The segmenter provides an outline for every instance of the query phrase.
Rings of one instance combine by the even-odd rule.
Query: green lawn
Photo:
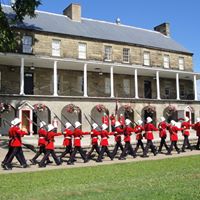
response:
[[[170,200],[189,200],[200,199],[200,156],[192,156],[190,157],[186,157],[169,159],[154,161],[148,161],[128,163],[91,167],[53,170],[38,172],[14,174],[8,174],[0,175],[0,199],[3,200],[37,200],[41,199],[52,200],[65,200],[63,199],[72,200],[78,199],[97,200],[123,200],[128,199],[132,200],[137,199],[146,199],[151,200],[155,199]]]

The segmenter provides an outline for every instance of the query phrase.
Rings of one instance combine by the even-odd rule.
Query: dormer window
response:
[[[184,59],[183,57],[179,57],[179,68],[180,70],[184,70],[184,64],[185,66]]]
[[[32,36],[23,36],[23,37],[22,41],[23,45],[22,49],[23,53],[32,53]]]
[[[105,46],[104,51],[104,60],[107,61],[111,61],[112,59],[112,47],[110,46]]]
[[[149,66],[150,64],[150,53],[148,52],[144,52],[143,56],[144,60],[144,64],[145,66]]]

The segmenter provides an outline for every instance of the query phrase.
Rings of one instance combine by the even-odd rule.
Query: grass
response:
[[[4,174],[0,175],[0,199],[3,200],[39,200],[43,199],[52,200],[77,200],[81,199],[94,200],[126,200],[143,199],[156,200],[160,199],[165,200],[191,200],[200,199],[200,156],[193,156],[189,157],[175,158],[162,160],[137,162],[91,167],[64,169],[53,170],[47,171],[26,173],[14,174]]]

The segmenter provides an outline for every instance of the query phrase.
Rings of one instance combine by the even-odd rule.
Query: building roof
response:
[[[140,45],[155,48],[164,49],[166,50],[187,53],[191,54],[192,53],[171,38],[164,35],[156,31],[148,30],[125,25],[107,22],[95,20],[91,19],[81,18],[81,22],[74,21],[64,15],[51,13],[40,11],[36,11],[37,16],[34,18],[25,17],[24,22],[17,25],[17,28],[27,29],[60,34],[82,37],[104,40],[109,41],[126,43],[136,45]],[[3,5],[3,9],[9,16],[13,16],[13,12],[11,7]]]

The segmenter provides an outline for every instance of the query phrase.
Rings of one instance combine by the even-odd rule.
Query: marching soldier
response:
[[[125,120],[126,125],[124,133],[124,138],[125,146],[123,150],[121,156],[120,154],[119,160],[125,160],[126,158],[125,159],[127,152],[128,151],[133,157],[134,159],[136,156],[136,154],[132,147],[130,141],[131,143],[131,135],[133,131],[134,133],[134,129],[130,127],[131,121],[128,119]]]
[[[178,137],[177,131],[178,133],[178,131],[182,131],[183,130],[182,128],[178,128],[176,125],[176,122],[173,120],[171,120],[171,126],[170,124],[169,129],[171,144],[166,155],[172,155],[171,152],[173,150],[173,146],[174,146],[178,154],[180,153],[180,150],[177,145]]]
[[[118,122],[119,121],[121,125],[121,128],[124,128],[125,126],[125,119],[123,114],[121,113],[119,117],[119,118]]]
[[[61,163],[55,153],[54,148],[55,150],[54,143],[54,137],[62,135],[62,133],[55,133],[54,126],[51,124],[50,124],[46,127],[48,128],[47,133],[45,138],[46,142],[45,146],[46,152],[46,153],[42,159],[39,163],[39,167],[46,167],[46,162],[48,159],[51,153],[51,157],[52,156],[54,160],[57,165],[60,165]]]
[[[109,118],[107,114],[106,113],[105,111],[102,117],[102,124],[106,124],[109,128]]]
[[[185,151],[186,144],[188,148],[192,151],[192,148],[189,141],[190,130],[189,130],[191,126],[192,128],[192,123],[191,125],[189,121],[191,120],[187,117],[185,117],[185,120],[186,121],[182,122],[181,126],[183,129],[183,133],[184,139],[182,148],[182,152],[186,152]]]
[[[114,133],[115,141],[116,142],[112,155],[113,159],[117,153],[118,149],[119,147],[123,153],[123,149],[124,149],[122,144],[121,141],[121,136],[124,132],[124,129],[120,128],[121,125],[119,121],[116,121],[115,125],[115,129]]]
[[[166,141],[167,134],[166,130],[168,126],[166,122],[165,123],[165,118],[163,117],[161,117],[161,121],[158,126],[159,130],[159,137],[161,138],[160,145],[158,151],[158,153],[161,153],[163,145],[164,145],[167,151],[168,151],[169,147],[168,149],[168,144],[167,146],[165,139]]]
[[[150,147],[152,151],[154,155],[155,157],[157,153],[156,154],[156,149],[154,145],[153,144],[152,140],[154,139],[153,132],[154,131],[158,131],[158,129],[150,122],[152,122],[152,118],[151,117],[147,117],[147,122],[144,127],[145,133],[145,137],[147,141],[146,148],[145,146],[144,152],[142,157],[148,157],[147,154]]]
[[[110,115],[111,125],[111,131],[114,132],[115,128],[115,126],[116,118],[114,114],[112,113],[111,117]]]
[[[197,150],[200,150],[200,118],[198,118],[197,117],[196,122],[193,126],[193,129],[196,130],[196,135],[198,138],[197,144],[196,147]]]
[[[108,145],[109,132],[106,130],[108,127],[106,124],[102,124],[102,129],[100,133],[101,139],[101,144],[100,142],[101,148],[101,150],[99,155],[96,161],[97,162],[102,162],[102,158],[104,154],[104,152],[106,152],[108,156],[111,160],[113,160],[112,156],[108,148],[109,143]]]

